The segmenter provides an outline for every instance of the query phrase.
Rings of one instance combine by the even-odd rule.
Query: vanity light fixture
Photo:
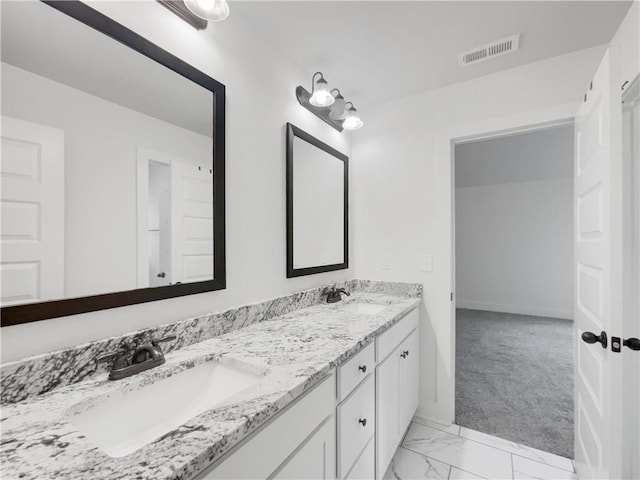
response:
[[[228,17],[229,13],[229,7],[226,0],[184,0],[186,7],[195,15],[203,19],[214,22],[222,21]]]
[[[312,78],[312,86],[313,84],[312,93],[308,103],[316,107],[325,107],[329,106],[333,104],[335,100],[331,93],[327,83],[323,76],[321,72],[316,72]],[[319,75],[319,79],[315,80],[317,75]]]
[[[347,130],[356,130],[362,127],[363,123],[359,117],[356,110],[351,102],[348,102],[351,106],[347,108],[342,127]]]
[[[351,102],[346,102],[339,89],[335,88],[330,90],[327,82],[321,72],[316,72],[312,78],[312,89],[311,93],[301,86],[296,87],[296,97],[301,105],[337,130],[342,131],[343,129],[354,130],[361,128],[363,124]]]
[[[334,89],[330,91],[333,96],[334,91],[338,93],[335,94],[335,100],[333,104],[330,109],[329,116],[332,120],[341,120],[344,118],[345,110],[346,103],[344,98],[338,89]]]
[[[190,25],[198,30],[206,29],[209,21],[216,22],[221,21],[227,18],[229,14],[229,8],[225,0],[156,0],[161,4]]]

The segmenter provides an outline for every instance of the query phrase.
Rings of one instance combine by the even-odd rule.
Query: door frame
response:
[[[443,253],[441,281],[433,286],[433,296],[429,300],[429,316],[434,319],[434,333],[438,351],[436,381],[435,393],[426,382],[422,382],[420,395],[421,399],[433,399],[428,401],[422,400],[417,414],[425,418],[454,423],[455,413],[455,297],[455,261],[454,174],[454,145],[458,143],[501,135],[516,134],[536,128],[544,128],[564,122],[572,122],[577,110],[577,103],[573,102],[491,118],[469,123],[462,123],[439,130],[435,135],[435,144],[436,174],[442,179],[436,192],[437,206],[439,213],[434,226],[440,231],[445,232],[436,248]]]
[[[443,366],[437,369],[437,390],[435,394],[435,402],[428,406],[420,405],[418,415],[426,418],[445,419],[453,424],[455,417],[455,332],[456,326],[455,303],[455,169],[454,154],[456,145],[473,141],[517,134],[574,122],[578,104],[573,103],[519,113],[456,126],[437,131],[435,153],[439,173],[444,177],[438,189],[437,196],[441,211],[437,224],[445,234],[442,246],[445,253],[442,276],[443,281],[436,289],[436,297],[431,299],[431,317],[444,319],[433,328],[440,353],[438,360]],[[421,391],[422,398],[434,397],[433,392]]]
[[[627,139],[623,130],[628,127],[638,135],[638,117],[624,110],[638,107],[640,100],[640,75],[638,75],[622,93],[623,131],[623,151],[622,155],[624,174],[623,194],[624,210],[624,255],[632,260],[625,263],[624,279],[623,281],[625,296],[623,307],[623,338],[632,337],[640,337],[640,328],[637,323],[640,316],[640,301],[637,296],[640,292],[640,210],[639,206],[640,192],[640,160],[638,156],[638,138],[632,139],[633,145],[630,150],[633,156],[627,155],[629,146],[624,144]],[[637,388],[633,388],[635,374],[636,386],[640,383],[640,355],[623,348],[623,372],[629,383],[623,394],[623,413],[625,420],[623,430],[623,473],[631,478],[638,478],[640,474],[640,460],[637,455],[640,444],[640,393]],[[632,120],[630,126],[624,123],[625,114],[631,116]]]
[[[544,130],[574,124],[574,117],[572,116],[526,125],[520,125],[505,129],[490,131],[484,131],[473,134],[455,138],[451,138],[451,227],[451,291],[454,292],[451,303],[452,345],[452,352],[453,356],[452,363],[453,367],[452,396],[452,423],[454,422],[455,416],[455,371],[456,339],[455,335],[456,329],[456,305],[457,301],[456,290],[456,233],[455,229],[456,221],[456,208],[455,201],[456,197],[455,174],[455,146],[485,140],[501,138]]]
[[[162,152],[145,147],[138,146],[136,154],[136,167],[137,171],[136,178],[136,213],[137,244],[136,248],[137,260],[137,288],[145,288],[149,287],[148,239],[148,219],[149,177],[149,163],[153,161],[171,166],[172,161],[185,161],[181,158],[164,152]]]

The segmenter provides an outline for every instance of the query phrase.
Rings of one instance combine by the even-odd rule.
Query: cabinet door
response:
[[[412,418],[416,411],[418,404],[419,365],[418,344],[418,331],[416,328],[400,346],[399,364],[399,430],[402,434],[409,425]]]
[[[399,367],[400,353],[398,348],[376,367],[376,478],[382,478],[395,452],[399,439]]]
[[[374,447],[375,443],[372,438],[352,468],[345,480],[372,480],[375,476],[375,452]]]
[[[275,475],[271,476],[270,479],[322,479],[324,480],[335,479],[336,465],[335,455],[336,449],[335,438],[336,440],[335,421],[335,417],[330,416],[321,427],[308,438],[305,442],[284,464]]]
[[[268,423],[252,434],[248,439],[217,462],[204,469],[195,479],[201,480],[263,479],[278,471],[280,466],[293,456],[299,449],[327,419],[333,424],[335,419],[336,377],[332,375],[294,402]]]
[[[338,478],[344,478],[374,434],[375,424],[374,377],[370,375],[338,408],[338,441],[339,449],[337,462],[338,466]]]

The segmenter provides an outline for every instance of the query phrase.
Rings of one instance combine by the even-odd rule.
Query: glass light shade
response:
[[[329,117],[334,120],[339,120],[343,118],[345,113],[345,101],[343,96],[339,92],[335,98],[335,102],[331,106],[329,114]]]
[[[355,108],[350,107],[347,111],[345,118],[343,122],[342,127],[347,130],[356,130],[362,127],[363,123],[359,117]]]
[[[327,82],[321,77],[314,86],[313,93],[309,100],[310,104],[317,107],[326,107],[332,105],[336,99],[331,94]]]
[[[229,13],[229,8],[226,0],[184,0],[186,7],[195,15],[206,20],[214,22],[222,21],[228,17]]]

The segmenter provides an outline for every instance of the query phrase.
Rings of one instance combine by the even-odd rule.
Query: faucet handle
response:
[[[159,347],[159,343],[168,342],[173,341],[177,339],[177,335],[169,335],[167,336],[159,339],[155,339],[151,341],[151,344],[157,348]]]
[[[107,352],[97,356],[95,359],[96,363],[100,363],[109,361],[113,359],[112,369],[117,369],[122,368],[127,366],[128,364],[127,360],[124,357],[129,351],[123,348],[117,350],[112,352]]]

